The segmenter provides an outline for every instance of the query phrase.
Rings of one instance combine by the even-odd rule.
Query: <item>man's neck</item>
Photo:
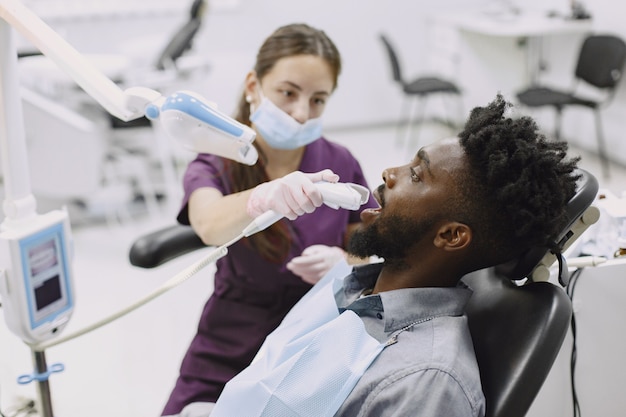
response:
[[[389,263],[385,262],[374,287],[373,294],[399,289],[406,288],[437,287],[447,287],[456,286],[462,275],[453,272],[447,267],[443,267],[432,262],[423,262],[418,266],[403,262],[402,264],[393,262]]]

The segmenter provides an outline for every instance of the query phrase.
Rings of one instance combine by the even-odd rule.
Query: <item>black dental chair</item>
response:
[[[599,210],[591,205],[596,196],[599,186],[596,178],[587,171],[582,170],[577,193],[569,202],[567,213],[567,225],[554,243],[555,249],[553,254],[547,247],[538,247],[528,251],[512,262],[466,276],[463,280],[474,289],[474,293],[467,307],[467,314],[479,366],[487,406],[486,417],[522,417],[527,413],[546,378],[560,350],[570,322],[572,311],[571,303],[565,291],[552,283],[533,279],[539,270],[550,266],[556,258],[560,266],[559,279],[562,285],[567,285],[567,265],[561,254],[584,230],[598,219]],[[129,253],[131,264],[145,268],[153,268],[179,256],[204,246],[189,226],[173,226],[143,236],[136,240]]]
[[[551,264],[585,229],[598,220],[599,210],[591,204],[595,199],[599,186],[596,178],[587,171],[581,170],[582,177],[579,181],[578,193],[569,201],[567,213],[569,222],[555,243],[559,249],[556,254],[550,253],[547,248],[538,247],[528,251],[515,261],[465,277],[464,281],[475,291],[466,309],[480,371],[487,406],[486,417],[524,417],[547,377],[560,350],[568,329],[572,312],[571,302],[565,291],[552,283],[544,281],[533,282],[531,277],[522,285],[516,282],[536,275],[537,270]],[[567,286],[568,278],[566,262],[561,258],[559,277],[560,285]]]

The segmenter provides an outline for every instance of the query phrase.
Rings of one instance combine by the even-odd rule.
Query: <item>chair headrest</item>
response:
[[[549,248],[544,246],[533,247],[525,252],[519,257],[506,263],[499,265],[494,268],[495,273],[511,280],[520,280],[526,278],[532,278],[533,271],[540,265],[548,263],[547,268],[560,257],[561,253],[573,243],[587,227],[598,220],[599,212],[596,208],[592,213],[587,212],[597,195],[599,187],[597,179],[586,170],[578,169],[580,177],[577,183],[577,191],[567,204],[566,210],[567,222],[554,241],[549,243],[558,249],[558,253],[551,253]]]

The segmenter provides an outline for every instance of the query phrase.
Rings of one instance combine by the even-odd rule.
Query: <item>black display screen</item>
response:
[[[56,301],[62,298],[62,294],[60,277],[59,275],[55,275],[45,281],[41,285],[34,289],[35,293],[35,298],[36,308],[38,311],[42,309]]]

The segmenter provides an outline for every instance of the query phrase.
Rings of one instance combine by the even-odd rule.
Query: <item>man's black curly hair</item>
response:
[[[549,241],[557,236],[566,219],[564,211],[567,203],[575,193],[577,179],[581,176],[574,171],[580,158],[567,159],[567,143],[560,141],[549,141],[540,133],[536,124],[530,117],[512,118],[504,115],[509,105],[499,93],[495,100],[485,107],[477,107],[472,110],[463,130],[458,136],[468,161],[470,170],[462,177],[459,185],[464,195],[466,220],[474,229],[474,238],[481,255],[489,257],[493,261],[505,261],[517,255],[523,250],[536,245],[549,245]]]

